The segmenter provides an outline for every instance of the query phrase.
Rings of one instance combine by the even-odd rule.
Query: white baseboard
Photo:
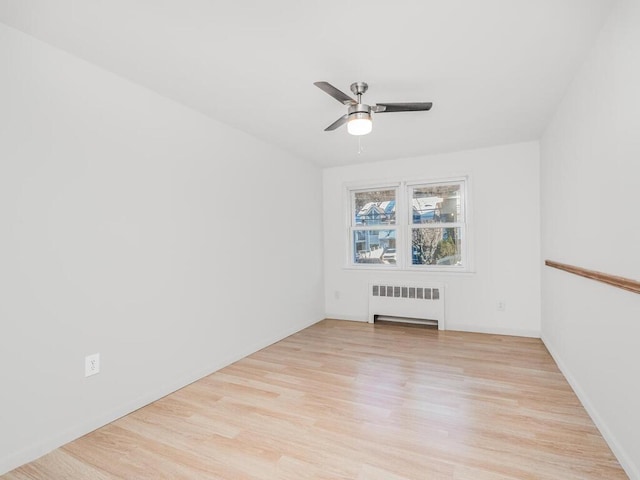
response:
[[[515,336],[536,338],[540,338],[540,330],[517,329],[494,327],[487,327],[475,325],[463,324],[456,324],[446,323],[446,330],[455,331],[459,331],[477,333],[482,333],[500,335]]]
[[[20,466],[35,460],[68,443],[99,428],[176,391],[235,362],[306,328],[322,320],[321,318],[293,328],[286,329],[275,335],[254,344],[233,355],[223,359],[204,369],[194,372],[160,387],[156,390],[148,393],[99,416],[72,427],[57,435],[41,440],[29,447],[0,459],[0,476]]]
[[[624,448],[619,443],[602,418],[584,390],[581,387],[558,353],[554,346],[542,334],[541,339],[562,373],[574,391],[576,395],[600,432],[620,464],[631,480],[640,480],[640,470],[632,461]]]
[[[366,317],[357,316],[340,314],[336,313],[327,313],[326,315],[326,319],[343,320],[347,321],[368,322],[368,318]]]
[[[540,330],[513,329],[505,328],[484,327],[476,325],[462,324],[452,324],[446,323],[446,330],[453,331],[459,331],[477,333],[481,333],[501,335],[515,336],[536,338],[540,338]],[[332,313],[328,313],[326,317],[328,319],[363,322],[368,322],[368,317],[364,317]]]

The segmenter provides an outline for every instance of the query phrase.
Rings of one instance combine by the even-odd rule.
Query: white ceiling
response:
[[[324,166],[372,161],[525,141],[539,138],[615,1],[611,0],[359,0],[237,0],[0,0],[0,21],[295,154]],[[322,130],[344,113],[347,109],[313,85],[313,81],[326,80],[347,93],[353,81],[368,81],[370,88],[364,103],[416,101],[433,101],[431,112],[377,114],[373,132],[362,139],[363,152],[358,154],[358,139],[348,135],[344,127],[331,133]]]

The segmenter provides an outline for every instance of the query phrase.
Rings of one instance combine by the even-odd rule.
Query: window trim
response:
[[[472,234],[471,187],[471,179],[469,175],[454,175],[445,177],[437,177],[419,180],[414,179],[393,181],[345,183],[343,209],[346,215],[346,239],[347,243],[345,251],[346,255],[344,268],[358,270],[396,271],[422,273],[457,274],[474,273],[472,251],[473,239]],[[463,216],[463,222],[428,224],[414,224],[410,209],[412,198],[413,189],[424,186],[444,184],[460,184],[461,188]],[[462,245],[461,250],[462,265],[412,265],[412,232],[413,228],[461,228]],[[372,225],[355,227],[353,213],[355,193],[376,190],[392,190],[396,190],[396,223],[392,225]],[[396,264],[365,264],[355,262],[353,235],[354,230],[389,230],[394,228],[396,232]]]

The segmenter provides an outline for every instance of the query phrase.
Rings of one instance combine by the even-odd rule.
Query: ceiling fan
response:
[[[430,110],[432,106],[432,102],[394,103],[381,103],[370,106],[362,103],[361,98],[364,93],[368,90],[368,84],[364,82],[356,82],[351,84],[350,88],[353,94],[357,96],[357,100],[346,94],[327,82],[323,81],[313,83],[319,88],[343,104],[348,106],[348,112],[326,128],[325,131],[331,131],[336,129],[346,123],[348,132],[352,135],[365,135],[371,132],[372,128],[372,113],[398,112],[419,111],[426,111]]]

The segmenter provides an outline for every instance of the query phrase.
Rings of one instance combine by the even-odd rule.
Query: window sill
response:
[[[341,270],[352,271],[371,271],[380,272],[384,271],[396,273],[419,275],[431,274],[441,276],[475,276],[477,272],[469,270],[430,269],[417,267],[413,268],[402,268],[394,266],[384,266],[363,264],[358,266],[350,265],[343,266]]]

